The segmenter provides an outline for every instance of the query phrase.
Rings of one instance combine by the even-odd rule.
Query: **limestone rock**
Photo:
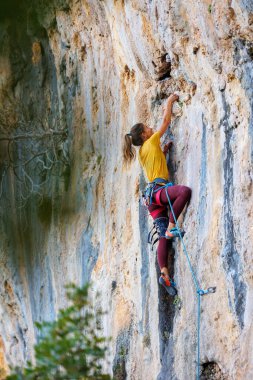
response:
[[[252,1],[217,2],[170,0],[116,0],[27,0],[18,3],[14,9],[9,5],[0,4],[0,95],[1,103],[0,130],[0,237],[1,278],[0,283],[1,310],[0,319],[0,364],[4,372],[8,365],[21,365],[33,357],[33,344],[38,337],[34,322],[55,319],[58,308],[66,306],[64,284],[74,280],[78,284],[91,280],[102,293],[102,307],[108,312],[103,321],[104,333],[112,337],[108,368],[116,379],[187,380],[195,378],[196,342],[196,293],[181,244],[176,241],[170,249],[170,269],[177,282],[181,306],[177,307],[159,286],[155,254],[147,244],[147,235],[152,222],[138,199],[146,183],[136,160],[131,169],[125,167],[122,157],[123,137],[134,123],[141,121],[156,128],[161,124],[163,103],[171,92],[179,91],[180,117],[174,118],[169,132],[175,144],[170,157],[170,172],[174,182],[192,187],[192,199],[184,218],[185,242],[198,279],[202,287],[216,286],[217,292],[202,297],[200,359],[203,371],[202,379],[251,380],[253,376],[253,323],[252,231],[253,86]],[[46,140],[30,136],[47,134]],[[21,156],[25,163],[20,166]]]

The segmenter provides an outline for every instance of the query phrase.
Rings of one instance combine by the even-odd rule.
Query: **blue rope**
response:
[[[183,246],[183,250],[185,255],[187,259],[188,264],[192,277],[196,289],[197,297],[197,358],[196,379],[199,380],[200,378],[200,328],[201,306],[201,296],[211,293],[215,293],[217,287],[209,287],[207,290],[201,289],[193,268],[185,245],[183,239],[178,223],[177,219],[174,212],[170,198],[168,192],[168,187],[173,186],[173,183],[169,182],[161,178],[157,178],[149,185],[152,185],[149,192],[148,197],[151,205],[153,193],[165,189],[166,194],[169,204],[176,226],[179,236]],[[165,184],[156,189],[155,190],[155,185],[163,183]]]
[[[176,218],[168,192],[168,188],[166,187],[165,186],[166,195],[168,199],[169,204],[174,220],[182,243],[184,252],[186,256],[188,263],[192,276],[197,292],[200,290],[199,284],[193,269],[189,256],[187,252],[186,247],[183,240],[182,234],[181,234],[177,219]]]
[[[206,290],[201,289],[200,287],[194,271],[185,245],[183,239],[178,223],[177,218],[176,218],[168,192],[168,186],[172,186],[170,184],[166,184],[158,189],[159,190],[163,188],[165,188],[166,194],[173,217],[183,246],[183,250],[187,259],[188,264],[197,293],[197,358],[196,379],[199,380],[200,378],[200,327],[201,305],[201,297],[202,295],[215,292],[215,288],[209,288]]]
[[[196,379],[199,380],[200,376],[200,325],[201,307],[201,294],[198,292],[197,296],[198,298],[197,317],[197,372]]]

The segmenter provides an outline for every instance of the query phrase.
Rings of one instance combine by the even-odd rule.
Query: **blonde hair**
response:
[[[144,124],[140,123],[137,123],[131,128],[130,133],[127,133],[124,138],[123,153],[124,159],[127,164],[132,162],[136,155],[136,151],[133,146],[140,146],[144,143],[143,139],[142,134],[144,130]]]

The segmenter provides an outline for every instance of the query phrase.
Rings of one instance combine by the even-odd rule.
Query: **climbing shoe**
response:
[[[172,230],[166,231],[165,236],[167,239],[171,239],[175,238],[180,237],[180,235],[181,233],[182,238],[184,236],[185,232],[185,231],[180,229],[180,233],[179,235],[179,231],[178,228],[174,227],[175,228],[170,229]]]
[[[159,283],[164,287],[169,295],[174,297],[175,296],[177,295],[177,291],[175,287],[177,285],[174,282],[162,273],[159,279]]]

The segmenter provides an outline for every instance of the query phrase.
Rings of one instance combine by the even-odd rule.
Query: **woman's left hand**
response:
[[[167,105],[173,104],[173,103],[179,99],[179,96],[176,94],[172,94],[168,97],[167,101]]]
[[[172,147],[173,143],[172,139],[171,141],[170,139],[169,142],[164,145],[163,149],[163,153],[166,155],[167,154],[169,149]]]

